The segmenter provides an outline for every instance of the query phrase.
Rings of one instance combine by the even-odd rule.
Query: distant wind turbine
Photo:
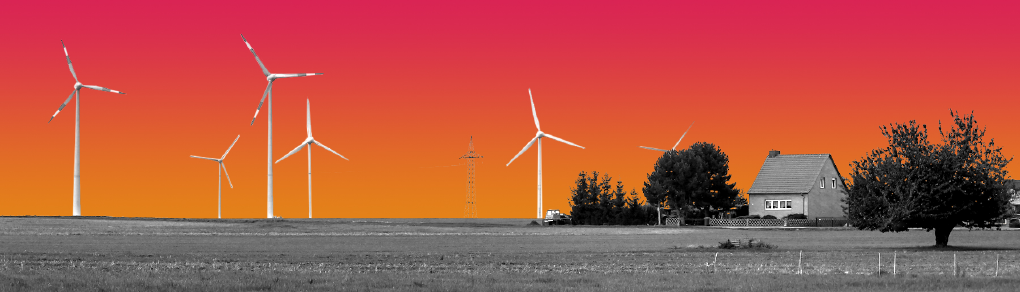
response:
[[[678,141],[673,147],[672,150],[676,150],[676,148],[682,140],[686,134],[690,129],[693,126],[694,122],[692,122],[692,123],[689,127],[684,133]],[[665,152],[669,150],[665,150],[651,147],[642,146],[640,146],[638,147],[650,150],[660,151]]]
[[[672,150],[676,150],[676,148],[685,136],[692,126],[693,126],[694,122],[692,122],[692,123],[673,147]],[[641,148],[658,151],[666,152],[669,150],[665,150],[651,147],[642,146],[638,146]],[[658,214],[659,222],[658,224],[661,225],[661,206],[656,206]]]
[[[268,147],[267,151],[268,155],[267,172],[267,218],[274,218],[273,181],[273,175],[272,132],[272,88],[274,80],[278,78],[286,78],[319,75],[323,75],[323,73],[307,73],[285,74],[273,74],[269,72],[251,46],[241,34],[242,39],[253,55],[267,78],[268,84],[266,89],[251,123],[252,126],[267,96],[269,97],[268,111]]]
[[[511,161],[507,163],[507,167],[518,157],[531,147],[537,140],[538,148],[538,169],[537,192],[537,218],[542,220],[543,216],[542,203],[543,205],[542,170],[542,149],[541,142],[543,137],[547,137],[566,144],[584,149],[584,147],[543,132],[541,131],[531,92],[530,87],[528,90],[533,116],[537,131],[536,135]]]
[[[116,93],[121,94],[125,93],[107,88],[93,85],[84,85],[78,80],[71,61],[69,58],[66,47],[61,40],[62,45],[70,71],[76,82],[74,86],[74,89],[67,99],[63,102],[51,118],[48,123],[52,121],[55,117],[70,101],[73,97],[77,96],[76,100],[75,141],[74,175],[73,198],[73,216],[81,216],[81,206],[80,155],[80,89],[84,87],[96,90]]]
[[[311,157],[311,149],[310,145],[317,145],[339,156],[344,159],[350,161],[345,157],[319,142],[313,139],[310,118],[310,101],[306,100],[306,123],[307,137],[303,143],[275,162],[278,163],[288,157],[296,153],[306,146],[309,146],[308,153],[308,181],[309,185],[308,188],[309,196],[308,200],[309,205],[308,209],[309,213],[309,218],[312,218],[312,184]]]
[[[219,164],[218,169],[218,174],[222,168],[222,174],[226,174],[230,187],[233,188],[232,183],[226,170],[223,161],[227,155],[239,138],[239,134],[234,142],[230,146],[223,155],[219,159],[213,158],[204,157],[192,155],[189,157],[196,158],[205,159],[215,161]],[[221,213],[221,209],[222,201],[221,197],[222,189],[222,178],[218,175],[218,218],[222,218]]]

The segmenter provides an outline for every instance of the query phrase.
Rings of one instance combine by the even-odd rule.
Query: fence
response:
[[[848,221],[843,218],[827,218],[805,219],[718,219],[706,218],[709,226],[730,226],[753,227],[776,227],[780,226],[797,227],[829,227],[844,226]]]
[[[1020,256],[1014,252],[1003,251],[989,252],[917,252],[903,251],[878,253],[864,252],[843,252],[825,251],[821,252],[803,251],[787,251],[785,252],[753,253],[728,252],[710,253],[691,253],[690,257],[701,257],[701,265],[691,265],[704,268],[706,272],[745,274],[796,274],[819,275],[850,274],[890,277],[908,277],[926,275],[936,275],[962,277],[1006,277],[1015,278],[1020,272]],[[692,258],[691,262],[698,261]]]
[[[702,219],[696,219],[688,218],[684,219],[680,218],[665,218],[665,225],[680,226],[687,226],[706,225],[705,222],[708,218]]]

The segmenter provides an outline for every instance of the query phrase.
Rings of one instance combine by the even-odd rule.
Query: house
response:
[[[1020,190],[1020,180],[1011,180],[1006,183],[1010,188],[1009,192],[1012,196],[1010,202],[1012,208],[1013,214],[1012,212],[1012,217],[1020,217],[1020,195],[1017,194],[1017,190]]]
[[[748,191],[749,215],[772,215],[780,219],[789,214],[804,214],[810,219],[825,217],[845,217],[842,207],[847,188],[836,167],[830,154],[805,154],[781,155],[779,150],[771,150],[765,160],[752,186]]]

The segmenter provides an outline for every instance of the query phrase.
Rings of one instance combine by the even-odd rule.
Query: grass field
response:
[[[882,233],[839,228],[709,228],[705,227],[527,226],[528,219],[387,219],[201,220],[90,218],[0,217],[0,290],[97,291],[195,290],[224,291],[281,290],[420,291],[587,291],[592,290],[755,291],[1016,291],[1020,284],[1020,231],[954,230],[948,249],[933,249],[934,235],[928,232]],[[756,238],[777,248],[724,250],[714,248],[722,240]],[[892,277],[894,252],[896,260],[896,277]]]

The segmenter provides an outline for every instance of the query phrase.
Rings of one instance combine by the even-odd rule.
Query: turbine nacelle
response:
[[[78,90],[83,87],[83,84],[79,82],[76,82],[73,89]]]

